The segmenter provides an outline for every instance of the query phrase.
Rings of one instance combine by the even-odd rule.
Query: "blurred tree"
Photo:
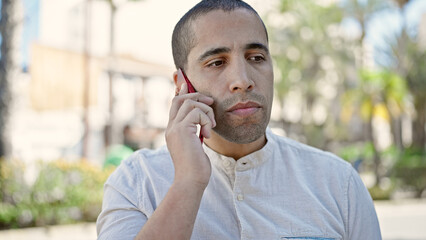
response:
[[[377,175],[377,184],[383,175],[380,171],[381,161],[381,155],[376,144],[377,140],[373,134],[373,116],[381,113],[386,115],[389,122],[399,117],[403,108],[403,101],[405,94],[405,84],[398,75],[388,71],[379,72],[361,71],[357,69],[367,69],[367,58],[365,53],[367,25],[374,14],[391,6],[387,0],[346,0],[329,4],[320,4],[316,1],[308,0],[281,0],[281,20],[288,23],[273,29],[271,46],[281,75],[276,88],[280,102],[291,101],[292,92],[297,91],[302,93],[302,117],[290,125],[303,125],[298,129],[305,129],[297,133],[304,135],[307,143],[318,147],[327,148],[327,143],[348,141],[350,145],[360,140],[371,144],[374,171]],[[314,118],[316,102],[324,104],[326,108],[327,119],[320,125],[313,124],[308,120]],[[346,33],[342,23],[343,18],[349,18],[358,22],[360,31],[359,36],[352,36]],[[285,131],[291,130],[288,123]],[[342,97],[347,100],[341,102]]]
[[[15,33],[14,31],[16,24],[14,14],[15,7],[17,2],[13,0],[1,0],[1,12],[0,27],[1,41],[0,76],[0,161],[7,153],[7,142],[5,134],[6,125],[8,120],[9,111],[8,106],[11,100],[11,96],[9,87],[9,83],[11,80],[11,73],[13,69],[13,61],[12,54],[14,42],[13,38]]]
[[[398,5],[403,23],[403,27],[400,34],[396,36],[394,41],[391,41],[390,47],[384,50],[385,57],[391,59],[389,67],[393,68],[402,76],[406,79],[408,86],[413,99],[413,103],[415,110],[415,114],[412,118],[412,129],[413,135],[412,144],[414,148],[422,149],[426,149],[426,132],[425,128],[426,122],[426,70],[426,49],[422,49],[416,36],[409,36],[408,31],[407,16],[405,16],[405,9],[411,1],[409,0],[395,0],[398,4]]]
[[[367,64],[372,61],[367,54],[368,46],[366,31],[371,19],[380,11],[393,7],[391,0],[351,0],[331,1],[295,0],[281,0],[280,13],[271,12],[267,19],[271,30],[271,51],[276,62],[277,72],[276,86],[277,96],[283,108],[282,123],[289,136],[303,136],[300,140],[304,140],[311,145],[332,150],[329,143],[338,142],[350,145],[359,144],[360,140],[371,147],[371,164],[376,176],[376,184],[380,183],[383,176],[388,174],[389,166],[385,162],[384,154],[377,144],[378,140],[374,133],[373,122],[374,117],[381,117],[389,122],[394,143],[400,150],[404,148],[402,140],[402,117],[407,111],[407,99],[411,93],[416,111],[413,127],[413,141],[421,146],[425,144],[426,83],[426,62],[425,51],[420,51],[416,44],[408,44],[410,38],[405,36],[388,54],[393,56],[393,67],[384,66],[384,70],[374,70]],[[341,21],[348,18],[357,21],[360,31],[359,35],[346,33]],[[320,102],[326,108],[326,120],[315,122],[316,108]],[[394,0],[400,6],[405,6],[410,0]],[[398,49],[399,55],[395,54]]]
[[[362,119],[367,123],[368,131],[368,139],[371,144],[373,153],[373,168],[376,179],[376,185],[380,184],[381,178],[384,177],[385,172],[381,165],[381,153],[380,153],[373,127],[373,117],[380,117],[390,122],[400,116],[404,108],[404,102],[406,95],[406,82],[398,75],[390,71],[385,70],[381,71],[373,71],[363,70],[360,71],[359,84],[356,88],[349,90],[344,94],[343,103],[346,114],[350,114],[354,113],[361,116]]]
[[[367,68],[367,60],[365,51],[367,46],[366,41],[366,36],[367,26],[372,17],[378,12],[385,9],[389,8],[391,5],[389,1],[385,0],[367,0],[363,1],[355,0],[342,0],[343,8],[346,16],[354,20],[359,24],[359,28],[361,33],[359,38],[357,47],[355,49],[355,54],[359,55],[357,63],[357,69],[362,69]],[[362,132],[364,141],[373,141],[371,134],[371,127],[372,123],[364,120],[363,130]],[[351,84],[350,88],[358,87],[360,81],[362,81],[358,79],[352,84]],[[380,159],[380,155],[377,155]],[[358,116],[353,116],[356,118]]]
[[[426,150],[422,149],[410,147],[405,150],[398,155],[398,159],[393,167],[392,175],[397,178],[397,182],[401,187],[412,190],[415,194],[414,196],[417,198],[421,198],[426,190],[426,174],[424,174],[426,171]]]
[[[353,77],[355,70],[353,49],[355,46],[353,41],[345,37],[340,24],[343,18],[343,10],[336,4],[320,5],[315,1],[309,0],[287,1],[282,0],[279,13],[271,13],[267,18],[272,29],[271,34],[271,48],[279,70],[275,89],[279,100],[282,105],[284,114],[282,120],[284,128],[288,135],[304,136],[300,140],[305,140],[308,144],[322,148],[328,148],[329,143],[337,140],[339,134],[345,135],[344,131],[339,131],[340,114],[341,102],[337,101],[344,90],[344,80],[348,79],[354,81]],[[288,108],[297,108],[298,113],[294,113]]]
[[[388,59],[391,59],[387,62],[383,66],[392,69],[402,76],[406,80],[410,95],[411,95],[415,113],[411,114],[412,124],[412,130],[413,134],[412,139],[412,145],[423,150],[426,146],[426,134],[425,130],[426,118],[426,67],[426,51],[420,48],[419,43],[416,39],[408,35],[406,29],[403,29],[400,34],[396,36],[394,41],[390,45],[388,49],[382,49],[381,54]],[[397,133],[399,137],[402,137],[401,133]],[[403,150],[403,147],[398,147],[402,150]]]
[[[412,61],[411,66],[406,76],[411,94],[413,95],[414,106],[416,110],[416,114],[413,120],[413,146],[417,148],[426,150],[426,134],[425,130],[426,122],[426,60],[426,50],[420,51],[416,43],[414,47],[409,49]]]
[[[343,0],[343,8],[347,16],[352,18],[356,20],[359,24],[361,32],[361,37],[360,35],[359,41],[361,49],[359,49],[361,63],[360,67],[364,67],[365,63],[364,52],[362,48],[365,46],[366,28],[369,21],[372,17],[376,13],[381,10],[388,8],[390,6],[389,1],[385,0],[366,0],[362,1],[356,0]]]
[[[4,157],[6,157],[8,153],[8,143],[5,132],[9,114],[9,107],[11,96],[9,85],[11,78],[14,62],[13,63],[14,37],[15,32],[14,30],[16,25],[14,13],[16,1],[14,0],[1,0],[0,32],[1,38],[0,67],[0,201],[2,201],[4,197],[4,184],[2,164]]]

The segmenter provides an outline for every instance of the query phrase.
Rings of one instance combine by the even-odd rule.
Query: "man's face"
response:
[[[242,144],[252,142],[263,136],[269,121],[273,96],[273,71],[271,59],[268,49],[268,44],[264,28],[259,18],[253,13],[245,9],[237,9],[230,12],[225,12],[220,10],[212,11],[196,19],[192,24],[195,37],[195,47],[189,52],[186,73],[197,91],[214,98],[215,102],[212,106],[217,124],[213,131],[229,141]]]

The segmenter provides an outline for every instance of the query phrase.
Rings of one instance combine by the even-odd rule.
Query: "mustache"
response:
[[[250,101],[254,102],[259,103],[262,107],[266,105],[266,98],[262,95],[250,92],[249,93],[245,93],[237,95],[235,95],[227,99],[220,101],[215,100],[212,106],[213,109],[219,109],[224,111],[224,110],[229,108],[240,102],[246,102]]]

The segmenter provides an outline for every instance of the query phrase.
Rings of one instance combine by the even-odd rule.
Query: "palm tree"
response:
[[[373,167],[376,179],[376,185],[379,184],[384,173],[381,167],[381,154],[377,145],[377,140],[374,134],[373,127],[373,118],[379,116],[383,117],[390,122],[394,119],[398,118],[402,113],[404,108],[404,102],[406,95],[406,83],[399,75],[389,71],[370,71],[364,70],[360,72],[360,81],[358,86],[346,92],[344,96],[344,106],[346,110],[360,115],[367,125],[368,139],[371,144],[373,153]],[[359,111],[358,113],[355,109]]]
[[[408,34],[408,26],[406,21],[405,10],[410,0],[394,0],[397,4],[403,22],[401,32],[392,39],[389,40],[390,44],[387,48],[381,49],[379,53],[383,55],[381,59],[386,59],[387,61],[380,64],[385,68],[389,68],[396,72],[406,80],[409,91],[411,95],[416,114],[412,118],[412,128],[413,136],[412,138],[413,146],[420,149],[424,149],[426,145],[426,133],[424,127],[426,123],[426,111],[425,106],[426,98],[424,93],[426,92],[426,70],[424,67],[426,63],[426,51],[420,47],[420,44],[416,38]],[[396,143],[401,142],[401,132],[395,131],[393,136],[400,139],[395,139]],[[395,130],[401,131],[401,126],[395,128]],[[399,148],[401,151],[405,149],[401,144]],[[398,126],[397,122],[394,126]]]
[[[14,67],[12,56],[12,52],[14,47],[14,32],[16,24],[14,17],[14,12],[16,5],[16,0],[1,0],[1,8],[0,31],[1,37],[0,74],[0,159],[6,155],[8,151],[7,148],[7,142],[5,138],[5,132],[6,126],[8,119],[8,105],[11,99],[9,87],[9,84],[11,80],[11,72]]]
[[[275,87],[278,97],[283,105],[283,111],[288,112],[286,101],[295,101],[291,97],[292,93],[300,94],[302,103],[300,109],[301,121],[290,120],[284,116],[281,120],[284,128],[288,134],[298,136],[301,140],[305,139],[308,144],[322,148],[327,148],[330,142],[337,140],[335,134],[325,134],[327,130],[335,131],[339,124],[339,114],[340,104],[337,100],[342,90],[342,81],[348,74],[347,70],[353,66],[354,59],[351,51],[345,46],[352,46],[351,42],[344,39],[339,33],[339,25],[343,18],[343,10],[336,4],[322,6],[311,0],[293,1],[281,0],[281,12],[275,14],[287,19],[271,22],[271,47],[280,75]],[[314,109],[320,106],[331,110],[326,113],[325,121],[320,122],[314,122]],[[286,21],[289,25],[280,26],[273,23]],[[327,87],[337,93],[331,94],[323,90]]]
[[[397,37],[396,44],[392,46],[392,54],[396,64],[394,68],[406,78],[411,95],[412,93],[414,106],[416,111],[416,115],[413,119],[412,125],[413,133],[413,147],[425,150],[426,146],[426,133],[425,129],[426,121],[426,98],[425,94],[426,90],[426,70],[424,66],[426,66],[426,50],[420,48],[418,40],[412,38],[408,35],[407,30],[408,27],[406,22],[406,18],[404,10],[411,0],[395,0],[399,6],[401,17],[403,20],[403,28],[401,34]]]

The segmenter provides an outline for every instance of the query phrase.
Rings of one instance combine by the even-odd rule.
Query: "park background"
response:
[[[165,143],[163,134],[168,120],[168,109],[175,90],[171,77],[174,70],[171,51],[171,35],[174,25],[185,12],[199,1],[193,0],[2,0],[0,27],[1,32],[0,85],[0,230],[0,234],[20,234],[7,229],[24,229],[28,232],[35,227],[95,221],[101,207],[102,185],[115,166],[105,165],[105,160],[125,156],[124,146],[155,148]],[[426,232],[416,228],[426,224],[426,0],[247,0],[265,20],[270,36],[270,49],[274,59],[275,83],[275,96],[270,128],[276,133],[334,153],[353,164],[358,171],[376,203],[385,239],[426,239]],[[398,216],[401,222],[411,223],[405,228],[397,222]]]

